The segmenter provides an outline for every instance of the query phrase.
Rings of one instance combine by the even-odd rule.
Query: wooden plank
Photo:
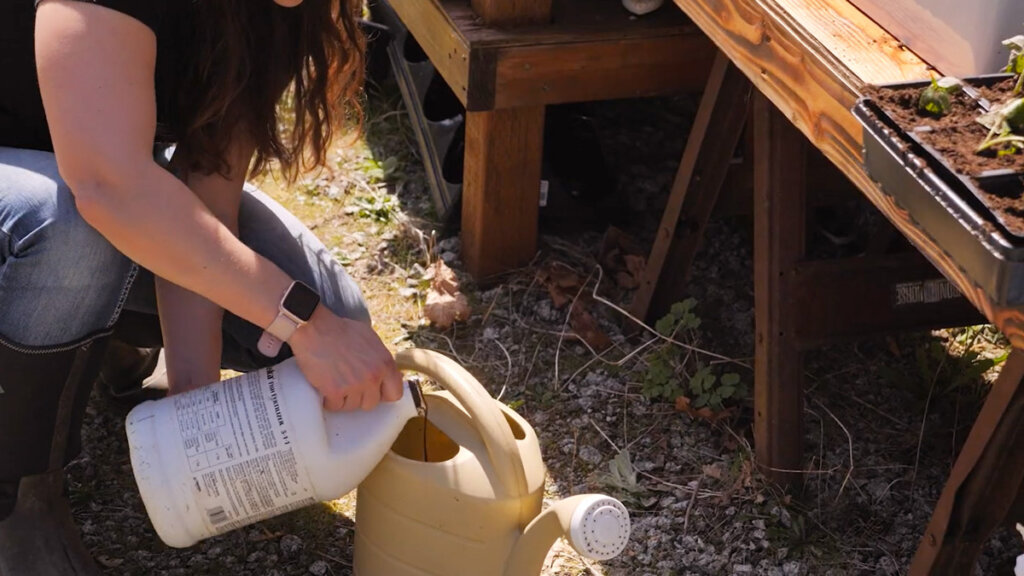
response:
[[[493,107],[500,108],[606,99],[649,96],[701,90],[709,72],[715,49],[712,43],[702,34],[695,30],[687,34],[594,41],[589,40],[560,44],[540,44],[524,47],[505,47],[493,50],[495,78]],[[476,110],[475,103],[471,97],[470,108]]]
[[[388,0],[391,6],[466,108],[474,111],[554,103],[658,95],[674,92],[699,90],[710,66],[714,45],[679,11],[661,10],[650,18],[630,19],[622,8],[602,2],[580,6],[580,0],[557,2],[559,16],[550,24],[526,26],[487,25],[464,0]],[[493,8],[504,15],[506,4]]]
[[[846,68],[859,82],[872,84],[928,78],[928,65],[912,52],[906,49],[904,44],[877,25],[872,19],[845,0],[775,0],[781,13],[788,15],[792,23],[805,32],[809,39]]]
[[[796,316],[795,329],[799,347],[804,350],[841,340],[906,330],[921,330],[984,323],[984,317],[919,253],[912,251],[898,254],[800,262],[796,267],[789,300],[800,307],[800,314]]]
[[[469,272],[481,282],[491,275],[528,263],[535,253],[537,237],[544,115],[543,106],[482,112],[467,112],[466,124],[465,163],[462,214],[462,252]]]
[[[1024,386],[1020,383],[1024,375],[1024,351],[1014,350],[1004,365],[956,461],[910,568],[910,576],[955,576],[973,573],[975,560],[993,529],[1002,523],[1024,480]]]
[[[800,314],[798,302],[789,301],[795,268],[805,253],[805,178],[806,140],[769,101],[759,94],[755,96],[752,116],[754,145],[754,259],[755,315],[754,426],[756,456],[759,465],[769,477],[785,484],[798,480],[802,459],[803,359],[795,333],[795,319]]]
[[[857,7],[933,65],[951,75],[963,77],[996,72],[1006,64],[1005,56],[993,63],[1001,39],[1020,33],[1020,25],[1024,15],[1019,9],[1010,15],[1010,7],[1018,2],[998,3],[986,9],[965,11],[956,3],[944,4],[902,0],[849,0]],[[971,45],[971,40],[984,30],[990,30],[989,43],[985,48],[976,48]],[[956,21],[952,19],[954,7],[958,8]]]
[[[511,27],[488,25],[476,14],[465,0],[430,0],[439,3],[464,36],[476,47],[517,47],[553,44],[567,44],[584,41],[594,42],[649,38],[694,33],[697,29],[682,12],[675,10],[661,10],[641,18],[631,18],[618,2],[606,0],[558,0],[553,3],[551,21],[546,23]]]
[[[552,0],[471,0],[472,9],[483,21],[485,25],[506,25],[513,26],[534,23],[546,23],[551,19]]]
[[[634,297],[631,310],[634,316],[647,319],[661,317],[674,302],[681,300],[691,265],[727,174],[730,161],[743,132],[752,84],[719,52],[687,142],[641,283]],[[670,273],[661,275],[666,268]]]
[[[434,66],[461,101],[465,104],[469,88],[469,67],[470,50],[469,43],[461,33],[460,28],[436,0],[387,0],[388,3],[420,45]]]
[[[888,64],[870,57],[876,43],[883,51],[891,48],[886,33],[871,22],[860,22],[846,0],[767,0],[674,0],[683,10],[812,143],[850,179],[864,194],[987,318],[997,326],[1015,347],[1024,347],[1024,315],[1019,311],[995,307],[987,296],[932,239],[918,229],[904,209],[883,193],[864,171],[862,160],[862,130],[849,109],[861,92],[865,81],[878,82],[927,77],[929,68],[922,62],[916,63],[911,55],[893,53]],[[810,8],[834,11],[838,16],[814,19]],[[830,28],[829,21],[858,22],[854,29]],[[848,33],[855,36],[845,40],[844,49],[831,43],[842,42]],[[845,65],[835,54],[841,54],[851,62]]]

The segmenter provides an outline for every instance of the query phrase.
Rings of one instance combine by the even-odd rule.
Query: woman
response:
[[[355,26],[358,0],[36,0],[6,0],[0,8],[0,73],[8,85],[0,100],[0,575],[94,573],[96,568],[82,550],[61,495],[62,466],[74,455],[84,405],[111,331],[135,336],[158,313],[171,393],[218,380],[221,365],[244,370],[278,362],[291,353],[332,410],[368,409],[401,396],[401,379],[390,355],[371,328],[359,290],[306,228],[266,197],[242,186],[248,172],[275,159],[293,177],[299,168],[324,161],[333,123],[354,97],[361,77],[362,45]],[[177,144],[169,167],[161,166],[152,154],[157,141]],[[288,85],[292,89],[294,117],[279,117],[274,106]]]

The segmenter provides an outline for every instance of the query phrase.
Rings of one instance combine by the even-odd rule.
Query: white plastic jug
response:
[[[320,394],[305,380],[293,358],[280,364],[177,395],[140,404],[127,415],[126,427],[134,475],[148,514],[159,537],[170,547],[188,547],[204,539],[317,502],[335,499],[353,490],[383,458],[409,419],[422,415],[423,401],[417,385],[409,383],[400,401],[381,404],[371,412],[325,412]]]

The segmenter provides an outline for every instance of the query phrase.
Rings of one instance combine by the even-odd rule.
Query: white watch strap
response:
[[[299,326],[301,324],[281,311],[272,323],[264,331],[259,340],[257,347],[262,355],[273,358],[278,355],[284,342],[288,340]]]

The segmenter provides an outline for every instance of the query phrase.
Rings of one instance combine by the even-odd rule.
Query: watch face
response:
[[[306,285],[300,282],[295,281],[285,297],[282,306],[287,311],[303,321],[308,321],[320,301],[320,297],[316,292]]]

